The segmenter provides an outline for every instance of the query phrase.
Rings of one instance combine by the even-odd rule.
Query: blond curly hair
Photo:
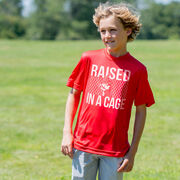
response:
[[[115,15],[120,20],[124,27],[125,28],[130,28],[132,29],[132,33],[128,36],[128,42],[134,40],[139,32],[142,25],[140,24],[139,19],[140,16],[133,6],[132,8],[132,6],[130,4],[124,3],[118,3],[114,4],[107,2],[105,3],[100,3],[100,5],[95,9],[95,13],[93,16],[93,21],[98,28],[99,26],[100,20],[101,18],[105,18],[111,15]]]

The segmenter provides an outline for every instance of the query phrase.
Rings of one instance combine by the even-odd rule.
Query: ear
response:
[[[131,35],[132,31],[132,29],[130,28],[126,28],[126,30],[127,36]]]

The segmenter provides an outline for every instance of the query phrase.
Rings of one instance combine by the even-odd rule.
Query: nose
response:
[[[105,36],[105,37],[109,38],[107,37],[111,37],[111,33],[108,31],[106,31]]]

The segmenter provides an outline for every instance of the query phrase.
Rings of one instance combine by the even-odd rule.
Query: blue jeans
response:
[[[122,162],[123,160],[122,156],[121,158],[111,157],[93,154],[91,153],[87,153],[76,149],[72,150],[74,151],[72,165],[72,180],[96,180],[97,172],[98,170],[98,180],[122,180],[123,178],[123,173],[119,173],[118,174],[117,169]]]

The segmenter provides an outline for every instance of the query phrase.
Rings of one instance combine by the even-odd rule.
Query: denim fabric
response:
[[[122,163],[123,159],[121,156],[121,158],[111,157],[99,155],[88,153],[75,149],[73,149],[74,152],[72,164],[72,180],[96,180],[97,173],[98,171],[98,180],[122,180],[123,178],[123,173],[118,173],[117,171],[118,165]]]

